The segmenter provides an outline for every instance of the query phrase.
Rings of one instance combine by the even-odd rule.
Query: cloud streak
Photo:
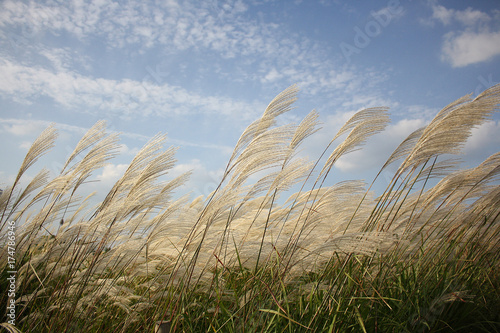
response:
[[[40,67],[29,67],[16,64],[4,59],[0,64],[0,71],[5,76],[0,83],[0,94],[21,103],[31,103],[41,96],[49,97],[67,110],[86,112],[98,112],[90,110],[98,110],[128,118],[136,116],[146,117],[151,116],[184,115],[200,113],[224,115],[229,116],[237,112],[238,116],[255,117],[257,111],[262,105],[256,102],[252,104],[238,101],[225,97],[205,96],[190,92],[180,87],[167,84],[158,85],[148,82],[141,82],[129,79],[115,80],[88,77],[69,71],[54,72]]]

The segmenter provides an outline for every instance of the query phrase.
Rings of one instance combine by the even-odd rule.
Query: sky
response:
[[[120,176],[139,149],[157,133],[167,133],[167,146],[178,146],[177,164],[171,171],[172,178],[188,170],[194,171],[191,179],[180,191],[190,192],[193,196],[208,195],[216,186],[234,146],[243,130],[262,114],[268,103],[279,93],[294,83],[301,89],[295,110],[280,117],[279,123],[298,122],[313,109],[319,111],[322,129],[306,142],[301,153],[314,160],[352,113],[367,107],[386,106],[390,108],[391,122],[385,132],[372,138],[363,150],[346,155],[335,166],[331,180],[362,179],[369,181],[400,141],[414,130],[428,123],[439,110],[456,99],[470,93],[474,96],[500,81],[500,1],[438,1],[394,0],[387,1],[273,0],[142,1],[82,0],[13,1],[3,0],[0,4],[0,189],[11,184],[31,143],[52,122],[60,133],[55,148],[37,164],[56,175],[82,135],[99,120],[106,120],[109,131],[121,133],[120,155],[95,174],[91,189],[103,194]],[[474,131],[464,150],[464,166],[475,166],[498,149],[500,142],[500,116],[495,114],[493,119]],[[35,168],[27,173],[24,184],[37,173]],[[382,177],[392,178],[389,170]]]

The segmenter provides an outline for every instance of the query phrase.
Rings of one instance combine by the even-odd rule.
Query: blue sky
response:
[[[11,184],[30,144],[47,125],[55,123],[60,135],[53,151],[39,162],[55,175],[84,132],[100,119],[107,120],[109,130],[121,132],[122,154],[94,176],[101,181],[92,187],[101,192],[116,181],[136,152],[157,133],[168,133],[168,145],[179,147],[178,162],[171,176],[193,169],[193,177],[183,190],[204,196],[214,189],[234,145],[245,127],[260,115],[273,97],[296,82],[301,90],[296,109],[280,118],[282,122],[298,121],[314,108],[321,114],[322,129],[305,144],[303,153],[314,160],[352,113],[365,107],[390,106],[392,123],[384,133],[372,138],[365,148],[342,158],[335,167],[333,180],[370,178],[405,136],[427,123],[443,106],[468,93],[476,94],[500,81],[500,3],[496,1],[327,1],[218,0],[198,1],[167,0],[163,1],[60,0],[44,1],[4,1],[0,3],[0,156],[0,189]],[[496,114],[493,120],[474,131],[462,157],[467,165],[476,165],[499,148],[500,117]]]

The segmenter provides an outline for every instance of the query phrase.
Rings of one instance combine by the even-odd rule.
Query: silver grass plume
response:
[[[23,161],[12,186],[8,188],[2,195],[5,201],[0,204],[4,207],[0,219],[1,229],[2,231],[6,223],[11,217],[12,213],[18,208],[16,204],[10,206],[10,202],[15,189],[24,173],[42,156],[48,152],[54,145],[57,137],[57,132],[54,128],[53,123],[43,131],[33,143],[29,149]],[[15,202],[19,203],[25,198],[21,195]],[[6,208],[9,207],[10,213],[6,216]]]
[[[500,96],[500,85],[496,85],[488,89],[471,101],[470,96],[465,96],[444,108],[426,127],[415,146],[402,165],[403,170],[411,166],[419,165],[433,157],[445,154],[456,154],[460,152],[470,135],[473,128],[482,124],[491,117],[494,112],[498,110],[498,99]]]

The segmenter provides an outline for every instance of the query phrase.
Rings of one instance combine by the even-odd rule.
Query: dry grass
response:
[[[31,166],[54,145],[57,134],[52,126],[42,133],[29,150],[14,183],[0,195],[2,287],[7,273],[7,222],[16,221],[17,262],[16,327],[25,332],[110,332],[151,331],[154,320],[169,318],[177,331],[359,331],[405,331],[467,328],[468,324],[456,318],[475,318],[473,329],[498,329],[498,315],[493,313],[500,299],[497,279],[499,274],[500,155],[496,153],[473,169],[456,170],[456,160],[443,159],[447,155],[460,153],[473,128],[488,120],[500,104],[500,86],[496,85],[473,100],[468,95],[445,107],[427,126],[414,132],[403,141],[382,167],[377,177],[390,165],[402,161],[386,190],[377,198],[362,181],[345,181],[332,186],[323,185],[339,157],[361,148],[369,137],[384,130],[389,121],[388,108],[371,108],[356,113],[333,138],[320,159],[312,162],[296,157],[302,143],[319,128],[316,111],[309,113],[300,124],[276,125],[276,117],[291,110],[299,89],[292,85],[271,102],[260,119],[252,123],[240,137],[216,190],[206,198],[175,198],[173,191],[188,179],[189,173],[167,182],[159,181],[175,164],[175,148],[164,148],[165,136],[157,135],[142,148],[99,206],[87,208],[88,199],[78,197],[79,187],[118,153],[118,136],[105,132],[105,123],[99,122],[86,133],[54,179],[44,169],[22,190],[19,181]],[[4,292],[0,306],[4,313],[8,297]],[[264,174],[257,182],[250,182],[250,176]],[[290,196],[289,190],[299,185],[300,190]],[[464,305],[452,311],[446,304]],[[437,179],[436,186],[429,187],[428,180]]]

